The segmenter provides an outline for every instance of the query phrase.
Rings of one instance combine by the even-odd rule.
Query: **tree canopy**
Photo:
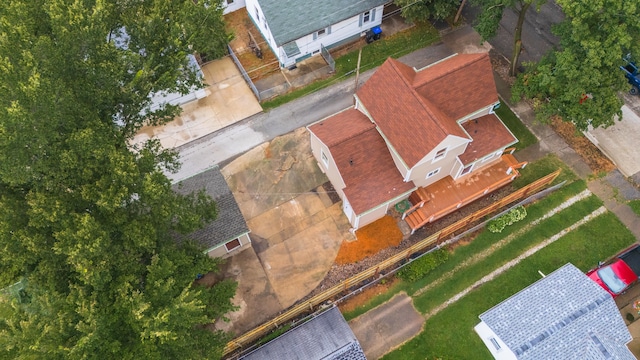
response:
[[[224,281],[210,288],[193,285],[195,275],[216,269],[217,263],[190,242],[176,242],[177,234],[187,234],[216,216],[215,204],[204,194],[176,195],[163,171],[178,167],[175,154],[161,148],[156,140],[134,147],[129,144],[136,131],[144,125],[161,123],[172,119],[180,109],[171,105],[152,112],[150,94],[162,91],[185,91],[201,83],[188,66],[187,55],[197,51],[212,57],[223,55],[229,36],[223,28],[221,1],[112,0],[12,0],[0,3],[0,272],[0,288],[24,276],[30,301],[10,304],[3,298],[0,325],[0,357],[65,359],[114,358],[130,359],[213,358],[219,356],[226,337],[201,326],[221,317],[230,309],[236,284]]]
[[[636,61],[640,60],[640,4],[633,0],[604,0],[595,2],[584,0],[556,0],[557,4],[561,6],[566,16],[563,22],[554,27],[553,32],[561,38],[561,50],[549,54],[538,64],[531,64],[527,73],[520,77],[513,88],[515,97],[525,96],[535,100],[536,112],[541,120],[547,119],[552,115],[560,115],[563,120],[573,122],[579,130],[586,130],[590,125],[594,127],[605,127],[613,124],[616,116],[621,116],[622,99],[619,95],[621,91],[627,91],[631,88],[619,67],[624,64],[623,59],[626,54],[631,54]]]
[[[472,3],[481,7],[482,9],[478,17],[475,27],[483,40],[488,40],[494,37],[497,32],[505,10],[510,9],[514,10],[518,17],[514,30],[514,39],[513,52],[511,58],[511,65],[510,74],[514,76],[518,67],[520,53],[522,48],[522,33],[525,17],[527,12],[532,5],[538,10],[547,0],[472,0]]]
[[[401,13],[404,18],[412,22],[424,22],[430,19],[444,19],[451,15],[455,12],[459,5],[456,1],[446,0],[424,0],[420,1],[410,0],[394,0],[395,4],[401,7]]]

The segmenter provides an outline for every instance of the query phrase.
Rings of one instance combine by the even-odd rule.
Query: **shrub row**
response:
[[[397,273],[398,277],[405,281],[412,282],[422,278],[439,265],[446,261],[449,256],[449,252],[445,249],[439,249],[423,256],[406,266]]]
[[[527,214],[526,210],[522,205],[512,209],[507,213],[500,217],[490,221],[486,228],[493,233],[500,233],[507,226],[511,225],[516,222],[523,220]]]

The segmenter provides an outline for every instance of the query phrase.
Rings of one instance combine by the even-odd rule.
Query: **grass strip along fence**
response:
[[[230,341],[226,346],[223,352],[223,358],[244,349],[271,331],[305,314],[311,313],[320,305],[355,287],[363,286],[365,282],[396,266],[400,263],[407,263],[411,256],[433,246],[439,245],[449,240],[444,240],[457,231],[510,204],[531,195],[536,198],[535,194],[554,181],[560,173],[559,169],[521,188],[492,204],[431,235],[401,252],[375,265],[313,297],[293,307],[269,321]]]

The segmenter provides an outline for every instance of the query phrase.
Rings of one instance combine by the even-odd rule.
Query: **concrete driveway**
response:
[[[349,224],[341,209],[341,202],[322,185],[329,181],[318,167],[310,150],[309,135],[304,127],[255,148],[226,165],[222,171],[250,228],[253,248],[229,259],[221,271],[238,282],[238,290],[233,302],[242,309],[229,315],[232,322],[218,327],[239,334],[266,321],[304,297],[317,287],[333,264],[343,239],[352,239]]]
[[[134,139],[134,143],[143,142],[150,138],[158,138],[164,148],[174,148],[209,134],[248,117],[262,111],[261,106],[229,56],[206,64],[201,68],[204,74],[208,95],[202,99],[193,101],[183,105],[183,113],[174,120],[162,126],[142,128]]]
[[[640,138],[640,97],[628,95],[625,98],[626,105],[622,106],[622,120],[607,128],[591,129],[584,134],[607,156],[613,161],[621,172],[627,177],[633,177],[637,183],[640,179]]]

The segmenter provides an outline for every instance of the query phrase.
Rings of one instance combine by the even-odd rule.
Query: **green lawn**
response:
[[[478,288],[456,303],[429,319],[420,334],[400,348],[384,357],[384,359],[492,359],[492,357],[472,328],[479,322],[478,316],[492,307],[540,278],[538,271],[549,273],[567,263],[572,263],[585,272],[599,260],[608,257],[635,241],[634,237],[612,213],[606,213],[575,230],[526,259],[492,281]],[[430,291],[424,297],[433,296]],[[598,241],[604,238],[608,241]]]
[[[500,106],[495,112],[518,140],[519,141],[515,145],[516,150],[520,150],[538,142],[537,138],[529,130],[513,112],[506,103],[501,101]]]
[[[388,57],[397,58],[429,45],[439,40],[439,35],[436,29],[430,24],[420,24],[403,31],[381,39],[362,48],[360,72],[375,68],[383,63]],[[357,67],[358,50],[340,57],[336,59],[336,70],[334,75],[330,78],[317,81],[305,87],[277,97],[272,100],[266,101],[261,104],[264,110],[271,109],[298,98],[306,95],[355,75],[356,65]]]
[[[529,164],[523,169],[519,170],[520,176],[513,181],[512,184],[515,188],[521,188],[540,178],[553,172],[561,168],[561,174],[554,180],[553,185],[557,184],[563,181],[572,182],[578,179],[577,175],[554,154],[549,154],[543,158]]]
[[[640,200],[632,200],[628,202],[628,204],[634,212],[635,213],[639,215],[640,215]]]
[[[614,214],[607,212],[570,232],[560,239],[537,252],[493,280],[479,287],[457,302],[428,319],[422,332],[400,348],[386,355],[383,359],[493,359],[473,328],[479,321],[479,315],[540,278],[538,271],[549,273],[569,262],[586,271],[596,265],[599,260],[606,259],[634,242],[635,238]],[[531,164],[524,170],[531,172],[529,182],[553,171],[559,166],[564,167],[561,180],[568,180],[567,185],[526,207],[528,215],[525,219],[507,227],[501,234],[483,231],[467,244],[455,247],[448,260],[422,279],[412,283],[399,281],[387,292],[371,299],[370,303],[354,311],[344,314],[347,319],[351,319],[384,302],[400,291],[405,291],[411,296],[417,310],[425,314],[499,267],[537,244],[567,228],[601,206],[603,202],[594,195],[586,197],[545,220],[537,220],[567,200],[586,189],[586,183],[579,179],[555,157],[550,156]],[[458,266],[475,255],[492,248],[480,261],[463,266]],[[506,238],[511,239],[498,248],[495,244]],[[536,220],[538,224],[532,227],[532,222]],[[431,284],[427,290],[422,289]]]

